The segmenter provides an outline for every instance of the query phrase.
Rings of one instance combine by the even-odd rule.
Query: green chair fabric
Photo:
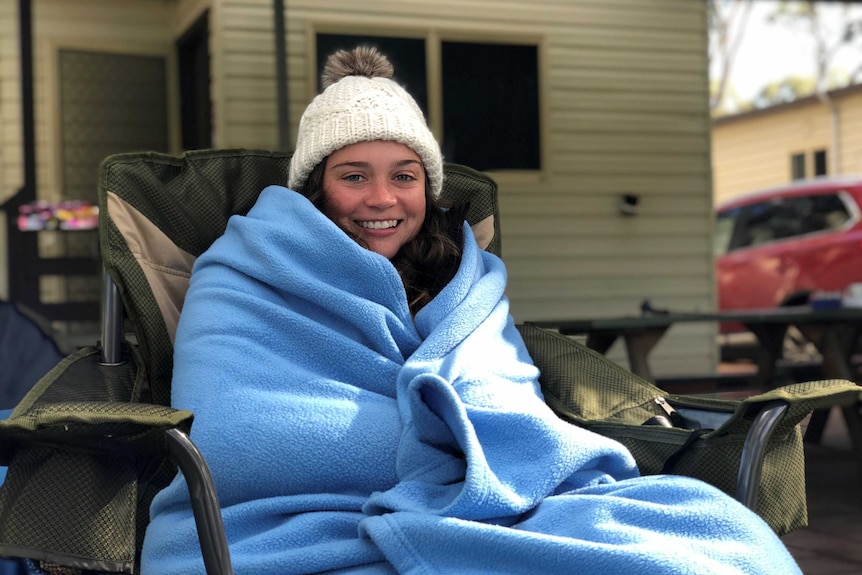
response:
[[[741,455],[754,418],[766,406],[775,401],[787,401],[789,408],[774,430],[765,455],[755,511],[780,535],[807,525],[807,510],[803,445],[799,423],[810,411],[835,405],[852,405],[860,400],[860,388],[852,382],[841,380],[816,381],[782,387],[742,400],[732,400],[669,394],[571,338],[528,324],[518,326],[533,359],[541,371],[540,382],[547,403],[563,419],[621,442],[632,452],[642,474],[674,473],[702,479],[735,497]],[[652,417],[666,413],[657,399],[678,410],[691,409],[720,415],[720,422],[714,429],[703,430],[643,425]]]
[[[99,173],[100,237],[103,264],[121,295],[127,317],[122,362],[106,365],[99,347],[85,348],[62,361],[31,390],[8,420],[0,422],[0,464],[9,465],[9,474],[0,491],[0,555],[33,558],[53,573],[137,573],[140,548],[153,495],[170,481],[176,469],[166,456],[166,429],[190,430],[193,415],[169,408],[174,333],[194,260],[223,232],[231,215],[247,213],[264,186],[285,182],[290,155],[277,152],[250,150],[203,150],[176,156],[153,153],[120,154],[105,159]],[[629,446],[647,474],[654,472],[687,442],[687,430],[644,428],[640,423],[656,412],[655,396],[684,403],[688,398],[672,397],[570,339],[532,326],[519,326],[532,356],[542,372],[541,383],[549,403],[564,419],[611,436]],[[802,411],[822,404],[814,385],[804,391],[805,404],[793,393],[794,412],[776,436],[764,497],[766,518],[779,533],[804,523],[804,488],[797,418]],[[443,201],[451,206],[470,201],[467,217],[482,247],[499,254],[501,249],[497,186],[492,179],[465,166],[446,164]],[[712,406],[735,413],[722,431],[700,436],[691,452],[705,451],[707,457],[682,456],[672,471],[706,477],[727,491],[731,486],[725,468],[735,473],[741,437],[757,405],[753,403]],[[833,400],[836,392],[847,402],[858,400],[858,393],[842,383],[826,392]],[[774,519],[770,514],[780,500],[791,509]],[[721,476],[701,471],[714,457]]]
[[[66,358],[33,388],[6,421],[0,421],[0,463],[10,466],[6,481],[0,491],[0,556],[34,558],[48,573],[136,573],[152,496],[169,483],[177,468],[166,459],[165,430],[175,428],[189,432],[193,414],[169,408],[174,331],[194,261],[224,230],[231,215],[247,213],[265,186],[285,183],[290,154],[259,150],[200,150],[177,156],[149,152],[120,154],[105,158],[99,170],[100,244],[103,265],[119,291],[128,320],[122,362],[106,366],[99,347],[87,347]],[[496,182],[467,166],[446,164],[443,203],[449,206],[470,202],[467,217],[488,249],[500,254],[499,222]]]
[[[231,215],[247,213],[264,187],[274,184],[284,185],[291,155],[284,153],[254,150],[203,150],[188,152],[180,157],[148,152],[121,154],[109,157],[101,165],[99,186],[100,242],[105,270],[117,285],[139,345],[146,389],[136,389],[136,398],[148,398],[155,403],[169,405],[174,329],[193,262],[224,230]],[[488,249],[499,255],[500,247],[496,184],[492,179],[464,166],[445,164],[443,199],[449,206],[469,201],[468,222],[479,225],[486,223],[494,230]],[[173,291],[167,295],[160,289],[172,285]]]
[[[0,555],[25,558],[63,567],[67,571],[48,569],[48,573],[134,573],[148,518],[148,506],[154,495],[168,484],[176,470],[165,458],[164,430],[176,428],[189,432],[193,414],[163,406],[132,401],[134,390],[142,384],[133,348],[126,347],[122,364],[109,366],[101,364],[101,349],[87,346],[63,360],[41,380],[16,408],[8,420],[0,421],[0,460],[10,467],[0,493]]]

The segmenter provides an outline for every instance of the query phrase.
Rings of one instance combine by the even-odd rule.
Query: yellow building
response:
[[[712,128],[712,160],[714,199],[716,203],[753,191],[786,183],[793,180],[817,176],[862,173],[862,84],[828,92],[823,97],[814,95],[788,103],[716,119]]]

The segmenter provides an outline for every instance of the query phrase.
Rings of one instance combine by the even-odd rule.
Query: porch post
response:
[[[274,0],[274,19],[276,67],[276,81],[278,116],[278,142],[279,150],[286,151],[290,149],[290,133],[287,82],[286,53],[285,26],[285,13],[284,0]]]
[[[22,188],[2,205],[7,219],[7,252],[9,287],[9,300],[32,305],[34,298],[30,292],[35,288],[38,293],[38,282],[34,285],[30,268],[38,255],[36,237],[27,237],[17,228],[17,218],[20,206],[36,200],[36,176],[33,73],[31,0],[18,0],[19,18],[19,38],[23,165],[23,177]]]

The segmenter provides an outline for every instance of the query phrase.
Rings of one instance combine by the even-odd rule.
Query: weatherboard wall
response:
[[[291,0],[286,3],[288,102],[292,134],[311,95],[313,33],[322,27],[358,26],[386,33],[420,33],[503,42],[527,38],[538,43],[540,58],[542,168],[539,172],[498,173],[504,256],[510,275],[508,291],[516,321],[579,317],[604,317],[639,314],[641,301],[648,299],[654,307],[686,311],[715,309],[711,240],[712,184],[708,105],[706,4],[687,0],[438,0],[433,2],[414,0]],[[178,36],[205,8],[209,8],[214,144],[218,147],[275,148],[278,144],[272,0],[96,1],[33,0],[39,34],[73,30],[76,38],[123,46],[123,42],[158,45],[169,51]],[[701,373],[715,368],[715,325],[693,323],[674,326],[653,353],[653,370],[659,375]],[[43,100],[37,109],[41,192],[49,196],[56,182],[49,103]],[[0,41],[0,79],[3,119],[18,124],[20,117],[5,95],[17,91],[14,69],[18,51],[4,35]],[[0,161],[3,167],[2,192],[7,198],[20,178],[20,155],[14,144],[16,135],[4,125]],[[616,204],[622,193],[639,196],[638,216],[621,216]],[[4,31],[14,20],[6,8],[0,8],[0,25]],[[37,87],[41,95],[48,81],[42,66]],[[623,349],[618,344],[610,355],[625,364]],[[439,119],[432,110],[431,125],[439,131]]]

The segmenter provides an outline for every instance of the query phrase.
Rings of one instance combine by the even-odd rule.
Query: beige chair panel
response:
[[[474,235],[478,245],[483,250],[487,249],[494,237],[494,216],[490,215],[471,226]]]
[[[107,194],[107,203],[110,216],[126,240],[129,248],[145,275],[164,319],[171,343],[174,343],[176,329],[183,303],[189,284],[189,280],[196,257],[178,247],[151,221],[132,206],[124,201],[110,190]],[[494,236],[494,216],[491,215],[473,225],[472,229],[479,247],[483,250],[487,248]]]
[[[107,194],[107,204],[110,217],[125,238],[131,252],[144,272],[163,317],[172,343],[175,337],[176,329],[183,303],[189,284],[189,280],[196,257],[178,247],[152,222],[132,206],[125,202],[110,190]]]

